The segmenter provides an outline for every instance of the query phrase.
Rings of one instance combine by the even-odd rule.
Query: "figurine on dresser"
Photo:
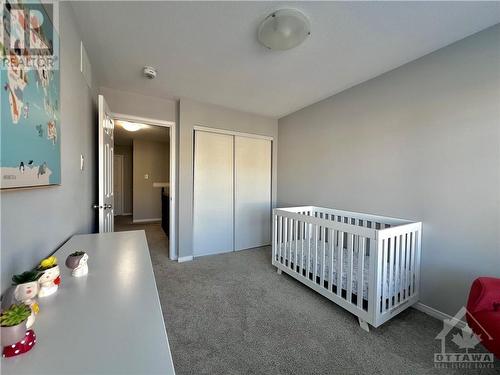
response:
[[[31,311],[30,317],[26,320],[26,326],[29,330],[35,321],[35,316],[39,311],[39,306],[36,300],[36,297],[39,291],[39,286],[38,281],[41,276],[41,273],[36,271],[27,271],[12,277],[13,285],[9,288],[7,290],[2,297],[1,309],[4,310],[14,304],[23,303],[29,307],[30,307]]]
[[[22,303],[11,305],[8,309],[3,309],[0,315],[1,344],[3,348],[2,353],[2,357],[13,357],[30,351],[34,346],[36,342],[36,335],[32,329],[28,329],[26,324],[32,312],[28,305]]]
[[[41,272],[42,274],[38,281],[40,286],[39,297],[45,297],[54,294],[58,289],[60,282],[61,282],[59,265],[58,267],[57,262],[57,258],[54,256],[50,256],[50,257],[43,259],[37,269],[37,271]]]
[[[76,277],[80,277],[84,276],[88,274],[88,254],[82,251],[76,251],[68,256],[65,263],[68,268],[72,269],[72,276]]]

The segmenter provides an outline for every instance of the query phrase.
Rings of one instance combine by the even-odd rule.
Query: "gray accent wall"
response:
[[[133,155],[132,146],[124,145],[115,145],[114,150],[115,155],[119,155],[123,156],[123,214],[131,214],[133,210],[132,198],[133,196]]]
[[[153,142],[134,139],[133,146],[133,220],[160,220],[162,217],[162,209],[161,188],[152,187],[154,182],[169,182],[170,158],[170,152],[169,143],[165,142]],[[144,179],[147,173],[149,179]]]
[[[298,205],[315,205],[419,220],[423,222],[423,238],[421,278],[421,303],[453,316],[465,304],[472,281],[479,276],[500,276],[500,26],[497,25],[369,81],[294,113],[279,120],[278,187],[279,206]]]
[[[256,134],[274,137],[273,148],[272,181],[272,202],[274,207],[276,201],[277,171],[276,165],[277,155],[277,140],[278,136],[277,119],[261,116],[186,99],[180,99],[179,114],[180,119],[179,140],[179,174],[178,178],[179,184],[178,239],[179,257],[193,256],[193,158],[194,126],[201,126],[226,130]]]
[[[60,82],[61,140],[62,180],[60,186],[1,192],[1,291],[5,290],[10,284],[12,274],[22,272],[35,266],[41,259],[54,251],[71,236],[77,233],[88,233],[94,231],[95,215],[92,205],[96,198],[96,150],[95,146],[97,117],[96,110],[96,96],[94,90],[89,89],[80,71],[80,35],[75,25],[73,10],[70,4],[62,2],[60,6]],[[80,172],[80,153],[85,156],[85,168]]]

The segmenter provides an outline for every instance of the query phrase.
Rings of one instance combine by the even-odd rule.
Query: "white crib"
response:
[[[272,264],[277,267],[278,273],[285,272],[357,316],[361,327],[368,331],[368,324],[377,327],[415,303],[419,297],[420,260],[422,224],[406,220],[311,206],[273,209]]]

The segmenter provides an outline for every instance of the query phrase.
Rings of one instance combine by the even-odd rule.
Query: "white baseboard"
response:
[[[193,256],[187,256],[183,257],[178,257],[178,260],[177,260],[179,263],[191,261],[194,259]]]
[[[132,221],[134,224],[139,223],[145,223],[156,222],[160,222],[163,220],[160,218],[153,218],[149,219],[133,219]]]
[[[417,302],[413,307],[418,310],[441,321],[448,320],[452,320],[452,319],[456,321],[453,317],[445,313],[424,304],[420,302]],[[455,326],[458,328],[462,329],[466,327],[467,323],[461,320],[459,320],[457,324]]]

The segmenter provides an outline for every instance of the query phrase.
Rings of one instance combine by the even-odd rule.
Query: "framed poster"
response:
[[[58,59],[59,37],[53,23],[56,7],[35,1],[4,1],[0,2],[2,9],[0,40],[2,63],[0,74],[1,85],[0,142],[0,188],[7,189],[61,184],[60,78]]]

